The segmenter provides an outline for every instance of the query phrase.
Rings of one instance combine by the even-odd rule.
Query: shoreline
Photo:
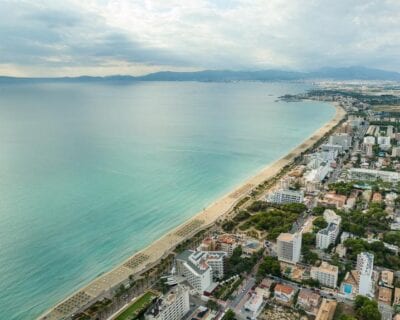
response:
[[[116,287],[122,282],[128,279],[132,275],[136,276],[157,264],[163,258],[172,252],[176,246],[217,221],[224,218],[229,215],[233,207],[251,191],[261,184],[279,174],[284,167],[291,164],[296,157],[310,148],[332,129],[345,117],[346,113],[344,109],[336,103],[332,103],[336,110],[334,117],[287,154],[279,159],[260,170],[257,174],[241,183],[230,192],[210,204],[207,208],[191,217],[156,240],[146,247],[137,252],[119,264],[111,270],[99,276],[83,287],[61,301],[38,317],[38,319],[45,320],[52,320],[63,318],[84,308],[90,304],[106,295],[109,290]]]

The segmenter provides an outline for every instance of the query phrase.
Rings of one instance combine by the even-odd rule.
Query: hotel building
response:
[[[182,286],[176,286],[164,296],[158,300],[153,308],[146,314],[145,319],[148,320],[178,320],[182,319],[185,314],[190,310],[189,297],[189,288]]]
[[[313,267],[311,268],[311,272],[310,274],[312,279],[318,280],[320,284],[326,287],[329,287],[334,288],[337,286],[338,274],[338,267],[336,266],[331,265],[326,262],[322,262],[322,264],[318,267]]]
[[[277,250],[278,260],[282,261],[295,264],[300,261],[302,236],[301,233],[293,233],[295,234],[287,233],[281,233],[277,239]]]

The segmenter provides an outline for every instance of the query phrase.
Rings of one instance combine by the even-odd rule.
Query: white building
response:
[[[340,153],[343,151],[343,147],[341,145],[326,143],[328,144],[323,144],[321,147],[322,151],[327,151],[327,152],[331,151],[335,152]]]
[[[393,138],[394,136],[394,127],[390,125],[387,127],[387,131],[386,133],[388,137]]]
[[[322,249],[326,249],[330,245],[335,243],[337,238],[340,231],[341,217],[332,210],[326,209],[323,214],[325,220],[328,224],[326,228],[322,229],[317,233],[316,238],[316,244],[317,248]]]
[[[336,266],[331,265],[326,262],[322,262],[322,264],[318,267],[313,267],[312,266],[310,275],[312,279],[318,280],[322,286],[334,288],[337,286],[338,274],[338,267]]]
[[[251,319],[256,319],[257,316],[260,312],[262,308],[264,300],[262,295],[255,292],[251,294],[251,296],[244,306],[245,311],[251,313]]]
[[[400,147],[393,147],[392,150],[392,155],[390,156],[395,157],[400,157]]]
[[[290,234],[292,233],[281,233],[277,239],[277,250],[278,260],[286,262],[296,264],[300,259],[301,252],[302,234],[298,233]]]
[[[282,204],[289,203],[302,203],[304,198],[304,194],[303,191],[298,191],[286,189],[280,189],[280,190],[272,192],[267,196],[267,202],[274,203]]]
[[[349,134],[345,133],[336,133],[338,134],[331,135],[329,138],[329,144],[334,145],[338,145],[342,146],[343,150],[349,150],[352,144],[352,138]]]
[[[152,320],[178,320],[182,319],[185,314],[190,310],[189,297],[189,289],[184,286],[177,286],[171,290],[164,296],[158,300],[153,308],[146,314],[145,319]]]
[[[390,149],[391,145],[391,138],[386,136],[387,137],[381,136],[380,135],[377,139],[379,146],[382,150],[386,150]]]
[[[359,278],[358,281],[359,285],[358,294],[368,296],[373,296],[373,271],[374,255],[367,252],[363,252],[357,255],[357,269]]]
[[[176,257],[177,274],[184,277],[197,292],[202,293],[212,286],[213,282],[213,278],[222,278],[224,273],[224,260],[227,255],[227,252],[217,251],[197,251],[187,250]]]
[[[338,235],[340,230],[339,225],[338,225],[334,223],[329,223],[327,227],[323,229],[319,230],[316,236],[316,247],[319,249],[325,249],[329,247],[329,245],[334,244]]]
[[[306,183],[310,182],[314,183],[318,183],[324,180],[332,170],[330,163],[326,162],[323,162],[320,166],[315,169],[310,170],[306,175],[305,173],[305,179]]]
[[[366,156],[369,157],[373,157],[374,153],[373,146],[373,144],[365,144],[365,148]]]
[[[369,169],[353,168],[352,168],[348,170],[349,176],[349,180],[353,180],[376,181],[377,178],[379,178],[386,182],[391,182],[395,183],[400,181],[400,174],[397,172],[385,171]]]
[[[364,136],[363,142],[366,146],[368,144],[375,145],[376,142],[376,138],[373,136],[366,136],[365,138]]]

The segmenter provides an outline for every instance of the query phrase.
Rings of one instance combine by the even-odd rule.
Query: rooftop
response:
[[[281,284],[277,284],[275,288],[275,292],[280,292],[285,294],[288,295],[292,294],[294,291],[294,289],[290,286],[285,285]]]

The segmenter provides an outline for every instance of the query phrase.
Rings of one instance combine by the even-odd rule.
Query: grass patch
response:
[[[123,312],[115,319],[117,320],[131,320],[135,319],[148,308],[157,296],[153,293],[151,292],[147,292],[144,294],[134,302]]]

